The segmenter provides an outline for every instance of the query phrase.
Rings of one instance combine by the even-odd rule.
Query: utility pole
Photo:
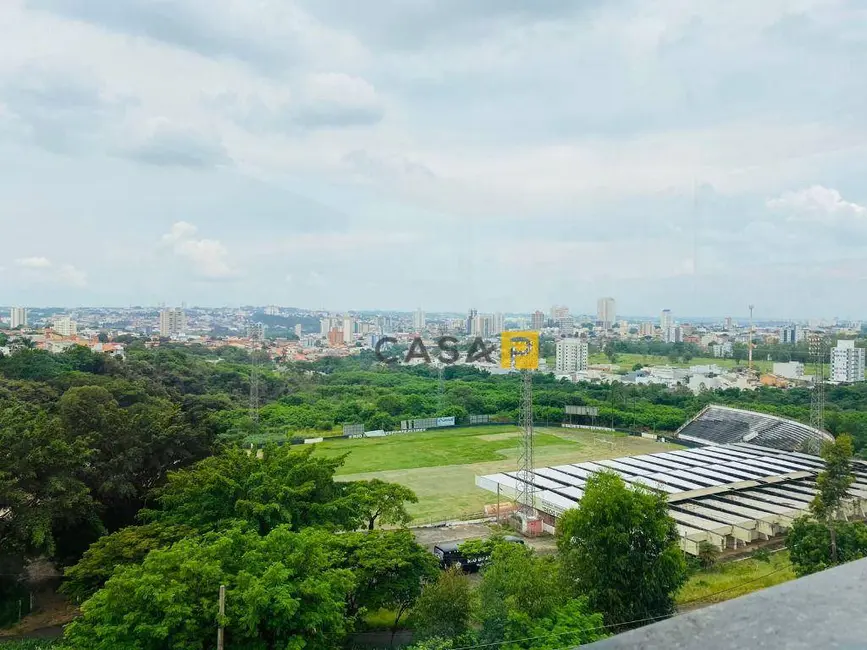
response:
[[[754,337],[753,320],[753,316],[754,304],[749,304],[750,320],[749,337],[748,348],[749,370],[752,371],[753,367],[753,341]]]
[[[217,650],[224,650],[224,629],[222,620],[225,615],[225,585],[220,585],[219,592],[219,623],[217,635]]]

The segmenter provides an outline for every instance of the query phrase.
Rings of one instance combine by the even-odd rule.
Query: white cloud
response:
[[[65,264],[60,266],[57,272],[57,278],[61,283],[71,287],[82,288],[87,286],[87,273],[70,264]]]
[[[839,190],[818,185],[814,186],[796,191],[785,192],[781,196],[767,201],[767,205],[771,210],[788,211],[796,220],[827,221],[849,218],[867,218],[867,207],[854,202],[844,200]]]
[[[51,267],[52,263],[48,258],[39,256],[33,256],[35,257],[20,258],[15,261],[17,265],[23,268],[32,269],[43,269]]]
[[[197,228],[188,222],[181,221],[173,224],[169,232],[163,235],[163,242],[170,246],[175,254],[190,263],[195,274],[203,279],[214,280],[221,280],[234,278],[239,274],[230,261],[228,249],[218,240],[196,238]]]

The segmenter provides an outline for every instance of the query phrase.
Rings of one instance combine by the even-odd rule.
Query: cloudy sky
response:
[[[1,0],[0,22],[0,304],[59,305],[198,304],[202,305],[275,304],[339,309],[381,308],[528,311],[563,302],[578,312],[594,310],[597,296],[614,295],[621,314],[653,314],[667,306],[680,315],[743,315],[752,301],[758,317],[867,316],[867,5],[858,0],[367,0]]]

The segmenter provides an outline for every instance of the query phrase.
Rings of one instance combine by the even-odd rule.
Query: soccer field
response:
[[[326,441],[317,445],[317,453],[338,455],[349,452],[345,465],[339,472],[341,479],[352,480],[376,478],[405,485],[415,491],[420,502],[411,506],[410,511],[419,521],[433,521],[481,513],[485,504],[495,503],[495,496],[475,486],[475,476],[516,469],[519,432],[514,425],[439,430],[381,438]],[[536,427],[536,466],[560,464],[660,451],[677,448],[673,445],[608,432]]]

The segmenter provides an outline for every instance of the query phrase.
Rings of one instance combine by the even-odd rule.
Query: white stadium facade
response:
[[[528,479],[534,487],[536,508],[549,532],[555,530],[557,517],[580,502],[588,476],[598,472],[609,471],[619,474],[628,486],[644,486],[666,493],[671,517],[675,520],[681,539],[681,547],[686,553],[698,554],[699,544],[709,542],[721,550],[736,549],[783,534],[795,518],[806,513],[816,492],[816,477],[823,467],[822,458],[797,450],[807,448],[812,441],[832,439],[830,435],[797,422],[770,415],[711,405],[682,427],[677,435],[694,448],[534,469]],[[846,517],[863,516],[867,505],[867,462],[854,461],[855,480],[844,510]],[[477,486],[513,500],[524,477],[517,471],[475,477]]]

